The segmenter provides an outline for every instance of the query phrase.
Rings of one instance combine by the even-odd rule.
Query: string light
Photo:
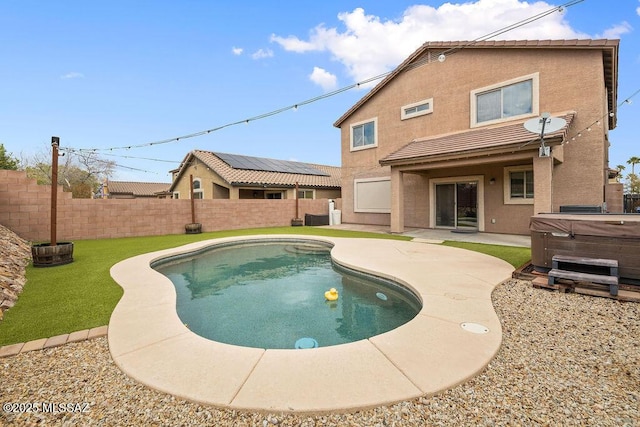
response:
[[[298,103],[253,117],[238,121],[229,123],[213,128],[197,132],[190,134],[142,144],[121,147],[79,149],[76,150],[94,152],[101,151],[140,148],[175,142],[185,139],[193,138],[201,136],[243,123],[247,124],[251,121],[263,119],[305,105],[325,99],[381,79],[395,73],[423,65],[426,61],[422,60],[409,64],[402,68],[383,73],[353,84]],[[572,0],[559,6],[554,7],[548,10],[498,30],[476,39],[468,43],[453,47],[441,53],[439,58],[444,58],[439,62],[443,62],[446,57],[465,48],[505,33],[543,18],[551,14],[585,1],[583,0]]]
[[[599,126],[601,125],[601,120],[608,116],[612,118],[616,116],[615,110],[610,112],[606,113],[599,119],[594,122],[585,128],[579,131],[572,138],[571,136],[571,141],[575,141],[576,136],[578,137],[582,137],[582,132],[586,130],[586,131],[590,132],[592,127],[596,125]],[[640,89],[638,89],[630,96],[625,99],[616,106],[616,111],[625,104],[629,105],[632,103],[631,99],[640,93]],[[566,139],[563,143],[570,143]]]

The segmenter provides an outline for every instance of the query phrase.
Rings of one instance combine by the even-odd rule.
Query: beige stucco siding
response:
[[[602,204],[606,180],[607,132],[606,90],[604,84],[602,51],[596,50],[495,48],[462,50],[450,56],[442,63],[435,61],[401,73],[391,80],[341,124],[343,221],[358,223],[389,224],[389,214],[355,213],[353,207],[354,179],[378,176],[390,176],[390,168],[378,165],[380,160],[416,139],[470,130],[470,91],[529,75],[536,75],[539,83],[538,101],[539,109],[531,114],[531,119],[546,111],[556,116],[569,110],[577,113],[568,134],[577,138],[563,148],[562,163],[556,161],[553,167],[553,181],[551,193],[553,211],[566,204]],[[503,200],[503,167],[518,164],[531,164],[538,151],[531,151],[528,160],[510,161],[491,160],[490,164],[437,169],[412,172],[404,175],[404,226],[424,227],[429,224],[429,178],[454,176],[481,175],[485,176],[485,231],[527,234],[528,218],[533,212],[533,205],[504,205]],[[350,152],[350,124],[373,119],[377,120],[378,147]],[[406,120],[399,119],[401,106],[433,98],[433,113]],[[591,126],[591,131],[585,130],[600,118],[600,125]],[[488,185],[490,177],[496,178],[496,184]]]

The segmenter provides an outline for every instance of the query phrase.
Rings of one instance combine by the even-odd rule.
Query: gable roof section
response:
[[[170,183],[139,182],[119,181],[109,181],[107,182],[109,194],[124,194],[142,197],[150,197],[162,193],[168,192],[171,185]]]
[[[528,150],[539,147],[539,137],[524,128],[523,122],[519,122],[506,125],[482,128],[451,134],[437,136],[415,140],[380,160],[380,165],[403,164],[428,161],[436,161],[446,157],[458,154],[467,156],[480,155],[486,155],[488,150],[503,151],[525,149],[525,143]],[[565,137],[575,115],[575,112],[568,112],[561,117],[566,121],[566,125],[558,131],[544,135],[546,142],[557,141]]]
[[[311,188],[328,188],[335,189],[341,187],[341,171],[339,167],[299,162],[286,161],[256,157],[213,152],[201,150],[194,150],[187,155],[180,166],[178,174],[181,175],[192,160],[192,158],[196,158],[216,173],[225,181],[232,186],[271,186],[294,187],[297,181],[300,187]],[[230,159],[241,160],[239,164]],[[267,165],[277,165],[272,167]],[[178,179],[173,182],[177,183]]]
[[[433,41],[425,43],[413,53],[394,70],[346,112],[334,123],[334,127],[340,127],[345,120],[399,74],[407,69],[411,69],[420,57],[420,61],[435,62],[440,54],[453,55],[465,49],[567,49],[602,50],[603,55],[604,79],[608,94],[608,111],[617,112],[618,62],[619,39],[572,39],[570,40],[541,40],[479,41]],[[609,118],[609,129],[615,129],[617,121],[617,113]]]

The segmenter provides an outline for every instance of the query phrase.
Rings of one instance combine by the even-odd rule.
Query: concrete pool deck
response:
[[[108,329],[109,348],[114,362],[129,376],[152,388],[197,402],[242,410],[301,412],[345,411],[382,405],[440,392],[463,382],[482,371],[498,351],[502,337],[501,326],[492,306],[491,295],[494,287],[511,276],[514,267],[499,259],[461,249],[419,242],[375,239],[355,239],[290,235],[269,235],[215,239],[142,255],[125,260],[112,267],[111,276],[124,288],[124,295],[113,312]],[[303,350],[268,350],[235,346],[212,341],[194,334],[180,321],[175,308],[176,295],[174,286],[169,279],[149,267],[152,261],[174,254],[190,252],[213,244],[259,238],[270,239],[315,240],[333,244],[332,255],[335,261],[348,267],[394,280],[408,287],[422,299],[423,307],[419,314],[408,323],[381,335],[347,344]]]

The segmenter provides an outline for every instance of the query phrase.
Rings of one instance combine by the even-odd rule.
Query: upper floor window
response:
[[[539,74],[534,74],[511,80],[495,85],[471,91],[471,127],[499,122],[515,118],[538,115]]]
[[[193,180],[193,198],[196,199],[203,199],[204,197],[201,181],[199,178]]]
[[[352,124],[350,128],[351,132],[351,151],[377,147],[377,118]]]
[[[424,100],[401,107],[401,120],[404,120],[419,116],[425,115],[433,112],[433,99],[432,98]]]

